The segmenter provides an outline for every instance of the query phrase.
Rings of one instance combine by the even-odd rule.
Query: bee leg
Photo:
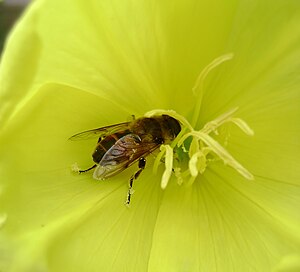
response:
[[[77,172],[82,173],[87,172],[95,168],[97,165],[96,164],[91,167],[87,169],[83,170],[80,170]]]
[[[132,191],[133,181],[137,179],[142,171],[144,170],[146,163],[146,161],[144,157],[141,157],[139,160],[139,161],[138,165],[139,169],[136,173],[131,176],[129,183],[129,189],[127,194],[127,198],[125,204],[128,205],[129,205],[131,199]]]

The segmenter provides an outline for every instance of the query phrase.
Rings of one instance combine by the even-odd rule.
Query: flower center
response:
[[[193,183],[198,175],[204,173],[210,163],[221,160],[227,165],[231,167],[248,180],[253,180],[254,178],[252,174],[230,155],[228,151],[217,141],[210,135],[213,133],[218,134],[218,129],[226,123],[232,123],[238,126],[242,131],[248,135],[254,135],[253,130],[248,126],[246,122],[239,118],[233,117],[234,113],[239,109],[237,107],[226,112],[215,119],[205,124],[203,128],[197,131],[193,128],[197,123],[200,111],[202,100],[204,80],[210,71],[225,61],[230,60],[234,54],[227,54],[216,59],[212,62],[200,73],[192,90],[196,98],[195,108],[191,124],[181,115],[172,110],[165,110],[157,109],[146,113],[144,117],[150,117],[156,115],[166,114],[178,120],[182,124],[182,129],[173,142],[169,145],[161,145],[160,152],[156,158],[154,163],[153,170],[156,174],[159,165],[163,160],[165,163],[165,170],[162,177],[161,184],[162,189],[166,188],[173,171],[179,184],[183,183],[186,179],[190,185]],[[184,170],[182,169],[185,161],[188,161]]]
[[[233,157],[223,146],[210,135],[212,133],[218,134],[218,129],[226,123],[233,123],[239,127],[243,132],[250,136],[254,135],[253,130],[248,126],[246,122],[239,118],[233,117],[238,108],[234,108],[211,121],[205,124],[203,128],[199,130],[194,130],[190,123],[182,116],[172,110],[154,110],[146,113],[145,116],[148,117],[165,114],[177,119],[182,125],[182,129],[181,131],[171,145],[161,145],[160,152],[155,160],[153,168],[154,172],[156,172],[160,163],[164,160],[165,164],[165,170],[162,177],[161,185],[162,189],[166,188],[173,171],[174,172],[178,182],[180,184],[188,177],[188,182],[189,184],[193,183],[199,173],[203,174],[210,163],[221,160],[227,165],[233,168],[244,177],[249,180],[253,180],[254,178],[252,174],[237,161]],[[183,158],[188,157],[188,162],[187,169],[183,171],[180,166],[180,165],[173,168],[176,162],[182,163],[184,161],[179,158]],[[176,156],[174,157],[174,152]]]

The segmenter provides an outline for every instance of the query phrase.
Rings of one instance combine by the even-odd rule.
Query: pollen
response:
[[[168,115],[178,120],[181,124],[181,131],[170,145],[161,145],[160,151],[154,162],[153,170],[155,174],[159,166],[164,160],[165,168],[161,182],[161,188],[165,189],[174,172],[178,184],[186,183],[192,184],[198,176],[203,174],[209,166],[217,161],[223,161],[224,164],[231,167],[247,180],[253,180],[254,176],[231,155],[225,148],[229,135],[226,136],[223,145],[216,140],[214,136],[219,134],[219,130],[226,124],[231,123],[235,125],[243,131],[247,136],[253,136],[254,132],[245,121],[240,118],[234,116],[238,109],[238,107],[231,109],[205,124],[200,130],[193,129],[198,121],[203,92],[204,80],[210,71],[225,61],[230,60],[234,54],[227,54],[216,59],[211,63],[201,72],[196,81],[195,85],[192,89],[192,94],[196,96],[195,107],[193,113],[192,124],[183,116],[172,110],[157,109],[146,113],[144,117],[150,117],[156,115]],[[187,158],[188,163],[184,162],[185,159],[180,161],[180,167],[173,167],[177,157],[182,157]],[[180,151],[185,156],[173,156]]]
[[[77,163],[75,163],[71,165],[71,171],[75,173],[80,173],[80,169]]]

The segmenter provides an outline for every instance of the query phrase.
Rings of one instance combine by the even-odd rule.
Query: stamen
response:
[[[253,136],[254,134],[254,132],[248,125],[245,121],[239,118],[231,118],[227,121],[230,122],[232,122],[238,126],[244,133],[250,136]]]
[[[236,107],[221,115],[209,122],[199,131],[194,130],[187,120],[174,111],[160,110],[154,110],[146,114],[146,116],[151,116],[159,114],[167,114],[175,118],[181,122],[182,127],[181,131],[171,145],[162,145],[160,149],[161,151],[156,158],[153,169],[154,169],[155,174],[163,158],[165,159],[165,170],[162,177],[161,184],[162,189],[166,188],[172,173],[173,161],[173,153],[176,146],[183,152],[187,153],[189,158],[188,169],[182,172],[182,169],[178,167],[174,169],[178,184],[182,184],[186,180],[188,180],[187,184],[192,184],[198,175],[204,173],[209,164],[219,160],[223,161],[225,165],[231,166],[233,168],[244,177],[249,180],[253,180],[254,176],[236,160],[233,157],[222,145],[209,135],[211,133],[216,132],[219,127],[226,123],[231,122],[235,124],[245,133],[250,136],[254,135],[253,130],[249,127],[245,121],[239,118],[233,117],[238,108]],[[184,143],[189,137],[192,137],[188,150],[186,150]]]
[[[189,136],[193,136],[203,141],[206,145],[210,147],[213,152],[224,161],[225,164],[227,164],[232,167],[247,179],[252,180],[254,179],[253,175],[246,169],[233,158],[220,144],[207,134],[202,132],[195,132],[197,131],[186,134]]]
[[[230,53],[223,55],[215,59],[208,65],[203,69],[196,80],[196,82],[193,88],[192,89],[194,95],[196,95],[196,90],[198,89],[202,90],[203,88],[205,78],[206,78],[210,71],[224,62],[232,59],[234,55],[233,53]]]
[[[166,154],[165,159],[166,157],[165,164],[165,170],[162,177],[161,184],[161,188],[164,189],[165,189],[168,183],[172,173],[173,161],[173,149],[168,145],[162,145],[160,149],[163,150],[165,150]]]
[[[191,158],[193,155],[194,154],[198,152],[199,148],[199,141],[195,138],[193,138],[189,149],[189,157]],[[180,141],[181,143],[180,145],[179,142],[177,143],[179,147],[180,146],[184,144],[183,143],[182,139],[186,139],[188,136],[186,137],[182,137]],[[187,135],[189,134],[184,134]]]
[[[201,132],[209,134],[210,132],[215,131],[215,130],[226,122],[230,121],[231,117],[238,109],[238,107],[236,107],[221,115],[212,121],[211,121],[206,124],[205,124],[204,128],[201,129]]]
[[[204,81],[209,73],[215,68],[224,62],[232,59],[234,55],[233,53],[229,53],[219,57],[214,60],[203,69],[196,80],[196,82],[193,88],[191,89],[195,97],[196,95],[196,101],[194,109],[194,112],[192,120],[192,124],[194,127],[197,123],[200,112],[204,90],[203,92]]]
[[[191,176],[196,177],[200,171],[201,174],[201,172],[203,173],[206,167],[206,158],[202,151],[201,150],[193,154],[189,161],[189,167]]]
[[[163,156],[165,152],[165,149],[161,148],[160,151],[160,153],[156,156],[153,167],[153,173],[156,174],[158,169],[159,165],[162,161]]]

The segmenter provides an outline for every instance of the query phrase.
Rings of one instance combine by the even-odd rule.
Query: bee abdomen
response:
[[[120,138],[129,133],[129,131],[125,130],[127,131],[124,131],[109,135],[99,141],[92,156],[95,163],[99,163],[103,157],[107,152],[116,142]]]
[[[107,150],[101,143],[100,141],[97,145],[95,150],[93,154],[92,153],[93,160],[94,162],[99,163],[104,155],[107,151]]]

